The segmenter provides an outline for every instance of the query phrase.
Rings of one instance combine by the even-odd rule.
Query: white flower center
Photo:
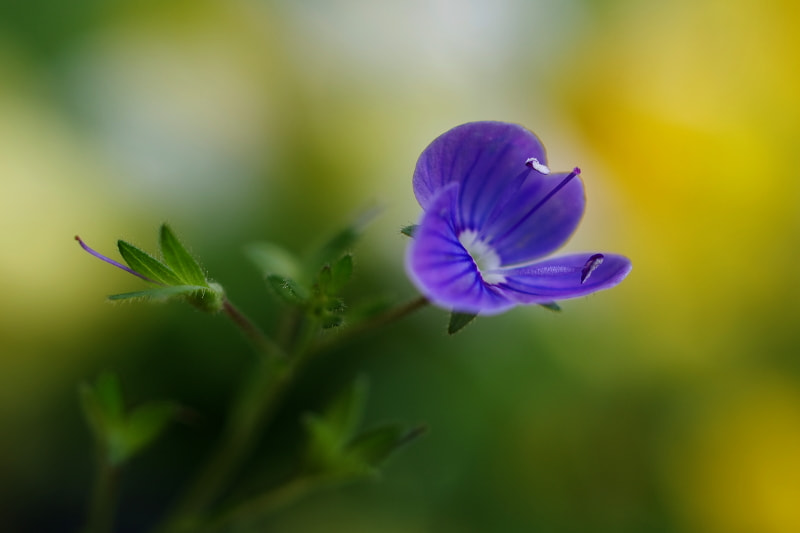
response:
[[[473,230],[467,230],[461,232],[458,237],[459,241],[473,260],[484,282],[491,285],[502,283],[507,280],[502,274],[495,272],[501,265],[500,257],[492,247],[478,237],[478,233]]]

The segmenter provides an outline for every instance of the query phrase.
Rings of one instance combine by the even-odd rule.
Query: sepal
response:
[[[450,316],[448,327],[448,334],[453,335],[462,329],[476,318],[477,314],[457,312],[453,311]]]
[[[120,253],[130,268],[153,280],[158,283],[166,285],[181,285],[182,281],[176,273],[169,267],[154,257],[135,246],[123,240],[118,240],[118,248]]]
[[[413,238],[418,227],[418,224],[410,224],[412,225],[408,225],[401,228],[400,233],[408,237]]]
[[[206,275],[197,261],[188,251],[175,235],[171,228],[165,222],[160,229],[160,244],[161,252],[165,262],[183,283],[191,285],[207,286],[208,283]]]

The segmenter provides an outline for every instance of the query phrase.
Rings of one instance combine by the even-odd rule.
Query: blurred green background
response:
[[[70,531],[80,527],[92,475],[92,443],[78,410],[75,385],[105,369],[119,372],[131,402],[171,397],[197,409],[199,423],[177,427],[131,466],[123,490],[119,532],[139,531],[156,517],[215,437],[224,405],[252,357],[246,344],[224,318],[205,316],[185,306],[108,305],[104,295],[143,288],[139,281],[87,256],[73,240],[74,233],[113,256],[117,237],[154,250],[159,222],[168,220],[238,304],[265,325],[281,311],[241,251],[246,243],[268,239],[300,251],[374,205],[383,209],[357,250],[358,279],[351,297],[380,293],[402,300],[415,295],[401,268],[406,240],[397,231],[420,215],[409,182],[417,156],[435,136],[462,122],[487,119],[520,122],[542,137],[553,169],[582,168],[589,203],[584,221],[566,249],[613,251],[631,256],[635,269],[618,289],[563,304],[561,315],[531,307],[480,320],[452,339],[445,336],[446,312],[430,308],[341,354],[342,368],[365,368],[372,381],[368,421],[427,422],[431,432],[389,462],[382,480],[310,497],[262,524],[268,531],[385,532],[800,532],[800,326],[799,247],[800,3],[782,1],[508,0],[334,0],[50,1],[0,2],[0,503],[2,531]],[[332,383],[319,378],[294,396],[252,469],[270,473],[269,457],[281,457],[297,430],[296,413],[314,406]]]

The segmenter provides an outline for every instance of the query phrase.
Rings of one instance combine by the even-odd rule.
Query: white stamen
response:
[[[480,240],[477,232],[473,230],[466,230],[459,234],[458,239],[473,260],[484,282],[491,285],[499,284],[505,282],[506,278],[501,274],[495,271],[501,267],[501,261],[499,256],[494,249],[482,240]]]
[[[531,168],[542,174],[546,175],[550,173],[550,169],[546,165],[542,163],[535,157],[530,157],[532,158],[527,159],[525,164]]]

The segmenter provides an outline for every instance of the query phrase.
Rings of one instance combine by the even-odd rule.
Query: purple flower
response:
[[[496,314],[520,304],[549,304],[558,300],[582,296],[618,285],[631,269],[631,261],[620,255],[591,252],[541,259],[563,245],[574,232],[583,214],[585,203],[584,192],[578,167],[569,173],[550,173],[543,145],[533,133],[518,125],[498,122],[473,122],[456,127],[438,137],[423,152],[418,160],[413,179],[414,193],[424,212],[406,254],[406,269],[411,280],[430,301],[442,307],[464,313]]]

